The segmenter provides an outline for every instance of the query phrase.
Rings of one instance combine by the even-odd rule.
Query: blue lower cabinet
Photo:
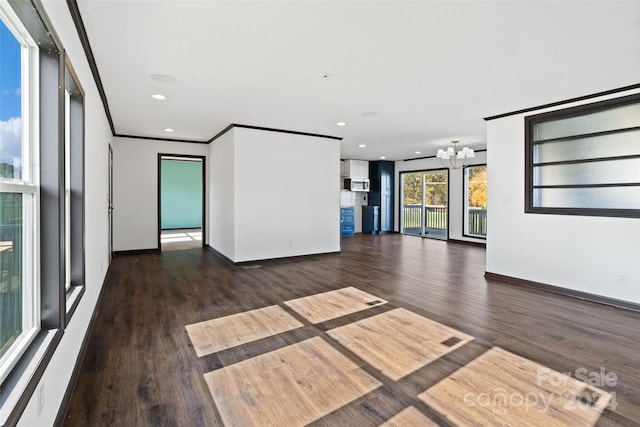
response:
[[[348,207],[346,208],[341,208],[341,232],[342,236],[353,236],[355,232],[354,207]]]
[[[362,233],[368,233],[373,234],[379,232],[379,206],[362,206]]]

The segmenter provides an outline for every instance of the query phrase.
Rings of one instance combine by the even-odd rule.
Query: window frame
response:
[[[524,117],[525,133],[525,213],[540,214],[550,214],[615,217],[640,218],[640,209],[600,208],[567,208],[534,206],[534,190],[538,188],[586,188],[609,187],[639,186],[640,183],[624,184],[581,184],[562,186],[556,186],[534,185],[534,167],[549,164],[561,164],[565,165],[583,163],[594,159],[580,160],[571,160],[559,162],[546,162],[534,163],[534,149],[537,144],[544,143],[544,140],[534,140],[534,126],[545,121],[569,118],[593,113],[617,107],[640,102],[640,93],[638,93],[582,105],[532,115]],[[569,140],[583,137],[613,134],[624,131],[640,129],[636,127],[573,135],[567,137],[555,138],[555,140]],[[610,157],[602,158],[614,160],[622,158],[629,159],[640,158],[639,154],[620,157]]]
[[[65,207],[65,234],[64,238],[65,246],[65,326],[68,324],[85,290],[85,162],[84,158],[85,132],[84,118],[85,116],[84,91],[66,52],[62,51],[65,65],[64,78],[65,82],[64,89],[64,173],[65,181],[63,195]],[[69,192],[67,201],[67,187]]]
[[[22,325],[27,324],[27,329],[23,329],[14,343],[10,345],[7,352],[0,359],[4,366],[0,366],[0,390],[4,380],[8,377],[35,338],[40,326],[39,284],[39,261],[29,265],[28,259],[36,260],[39,253],[39,183],[39,176],[36,161],[38,157],[37,130],[38,115],[34,108],[38,103],[38,89],[36,85],[38,80],[38,51],[36,42],[32,39],[18,18],[5,5],[0,5],[0,17],[21,47],[21,89],[22,93],[21,106],[21,141],[22,173],[20,178],[0,178],[0,192],[5,193],[22,195],[22,260]],[[31,195],[28,199],[25,195]]]
[[[478,168],[482,167],[487,168],[487,174],[488,172],[488,168],[486,163],[482,164],[474,164],[465,166],[462,171],[463,175],[463,213],[462,236],[464,237],[485,240],[486,242],[487,236],[474,235],[468,233],[468,207],[469,209],[468,202],[468,174],[467,170],[471,168]],[[488,214],[488,207],[487,212]]]

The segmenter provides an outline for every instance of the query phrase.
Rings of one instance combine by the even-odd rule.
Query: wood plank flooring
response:
[[[380,370],[382,374],[394,380],[398,380],[403,377],[432,362],[471,341],[473,337],[402,308],[398,308],[355,322],[328,331],[328,335],[373,367]]]
[[[617,376],[615,381],[594,387],[604,401],[611,395],[611,401],[594,422],[600,426],[640,424],[640,313],[623,310],[483,279],[485,251],[481,248],[393,234],[361,235],[344,239],[342,253],[265,262],[258,268],[233,267],[206,250],[188,250],[114,257],[97,319],[65,421],[66,426],[222,426],[241,405],[227,400],[234,392],[223,393],[214,378],[237,381],[243,370],[263,361],[274,362],[268,355],[296,355],[302,343],[320,343],[308,355],[332,354],[332,358],[347,363],[378,386],[355,392],[340,402],[299,421],[314,426],[350,425],[355,426],[410,425],[417,416],[437,425],[455,425],[451,414],[460,410],[459,399],[442,407],[429,400],[429,396],[441,397],[439,385],[453,391],[447,378],[468,378],[481,363],[496,363],[486,356],[494,347],[571,378],[584,373],[603,372]],[[331,337],[331,331],[399,309],[405,310],[475,338],[395,381]],[[185,326],[209,320],[219,319],[276,305],[303,326],[198,356]],[[387,303],[314,323],[283,302],[341,289],[347,287],[357,288]],[[273,389],[274,398],[281,400],[309,382],[291,383]],[[254,374],[250,380],[234,389],[243,391],[264,379]],[[503,388],[511,375],[505,371],[494,379]],[[313,368],[319,380],[328,381],[320,363]],[[487,423],[499,424],[501,413],[496,410]],[[474,378],[487,382],[487,378],[474,374]],[[265,368],[264,375],[276,372]]]
[[[438,425],[413,406],[410,406],[401,412],[382,424],[381,427],[415,427],[419,426],[424,427],[433,427]]]
[[[303,326],[303,324],[294,318],[277,305],[270,306],[193,324],[185,326],[196,352],[199,357],[281,333]]]
[[[226,426],[304,426],[372,391],[382,384],[318,336],[229,366],[206,374],[205,379]]]
[[[322,293],[284,302],[288,306],[312,323],[315,324],[364,310],[387,303],[386,301],[353,287],[349,287]]]
[[[450,424],[461,426],[473,424],[489,425],[498,420],[505,425],[522,426],[590,426],[595,424],[601,413],[611,400],[611,394],[561,373],[552,371],[543,366],[496,347],[485,353],[426,391],[418,397],[445,417]]]

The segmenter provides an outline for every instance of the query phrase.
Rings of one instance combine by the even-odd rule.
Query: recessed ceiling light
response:
[[[166,98],[166,96],[158,93],[154,94],[152,94],[151,97],[157,100],[165,100]]]
[[[149,77],[153,80],[160,83],[165,83],[169,84],[170,83],[174,83],[177,81],[176,78],[169,75],[161,74],[153,74]]]
[[[366,144],[359,144],[359,146],[357,147],[361,148],[365,148],[366,146]]]
[[[421,154],[421,151],[415,151],[415,154]]]
[[[386,159],[386,156],[380,156],[380,159]]]
[[[170,128],[165,128],[164,131],[167,132],[174,132],[174,129]]]
[[[370,112],[365,112],[361,113],[361,116],[371,118],[371,117],[375,117],[379,114],[377,112],[369,111]]]
[[[339,126],[346,126],[347,124],[346,122],[340,121],[341,122],[337,122],[336,125]]]

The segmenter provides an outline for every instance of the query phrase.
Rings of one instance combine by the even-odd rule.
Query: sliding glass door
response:
[[[401,227],[401,233],[445,240],[448,238],[448,169],[401,173],[402,202]]]
[[[423,234],[423,212],[424,200],[423,193],[424,187],[423,172],[416,173],[401,173],[402,189],[402,196],[401,233],[415,235],[419,236]]]

